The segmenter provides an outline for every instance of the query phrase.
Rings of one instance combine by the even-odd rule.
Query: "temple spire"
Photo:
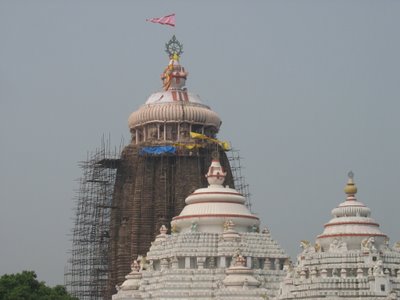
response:
[[[165,44],[165,51],[168,55],[170,60],[168,65],[161,76],[163,83],[163,88],[165,91],[172,90],[185,90],[185,82],[188,74],[183,67],[179,63],[180,56],[183,52],[183,45],[178,41],[174,35],[169,42]]]
[[[354,174],[351,170],[348,174],[348,180],[346,185],[344,189],[344,191],[347,195],[347,200],[355,200],[355,197],[354,197],[357,192],[357,187],[354,182]]]

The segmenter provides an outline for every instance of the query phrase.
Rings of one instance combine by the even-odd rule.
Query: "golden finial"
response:
[[[179,58],[180,58],[178,54],[176,53],[173,54],[173,59],[174,61],[178,61],[179,63]]]
[[[355,195],[357,192],[357,188],[355,184],[353,178],[354,180],[354,174],[351,170],[348,174],[348,180],[347,184],[344,189],[344,192],[348,195]]]

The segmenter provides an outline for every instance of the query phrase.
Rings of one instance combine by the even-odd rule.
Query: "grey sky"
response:
[[[0,8],[0,274],[32,269],[37,271],[39,278],[52,285],[63,283],[63,269],[71,246],[68,235],[73,225],[73,198],[80,172],[77,163],[100,144],[102,134],[111,134],[112,144],[119,145],[122,136],[129,140],[127,117],[147,99],[148,95],[161,87],[160,74],[168,62],[163,46],[174,33],[185,46],[181,62],[189,72],[187,87],[220,114],[223,122],[220,138],[230,140],[244,158],[246,180],[250,184],[254,209],[269,227],[276,240],[293,256],[298,252],[299,239],[313,240],[330,218],[330,210],[344,199],[343,189],[348,171],[353,169],[359,190],[358,199],[373,209],[373,216],[393,241],[400,240],[399,222],[400,118],[400,59],[400,1],[95,1],[34,1],[2,0]],[[162,16],[173,12],[177,14],[176,29],[144,22],[145,18]]]

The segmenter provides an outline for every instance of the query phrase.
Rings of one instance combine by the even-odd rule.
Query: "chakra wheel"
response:
[[[172,56],[176,55],[180,56],[183,52],[183,44],[181,44],[176,38],[174,34],[170,41],[165,44],[166,50],[165,48],[165,52],[170,56],[168,57],[174,57]]]

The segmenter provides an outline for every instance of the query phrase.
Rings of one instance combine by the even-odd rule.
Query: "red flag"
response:
[[[175,13],[173,13],[173,14],[158,18],[155,18],[147,19],[145,20],[153,23],[156,23],[164,25],[168,25],[174,27],[175,25]]]

